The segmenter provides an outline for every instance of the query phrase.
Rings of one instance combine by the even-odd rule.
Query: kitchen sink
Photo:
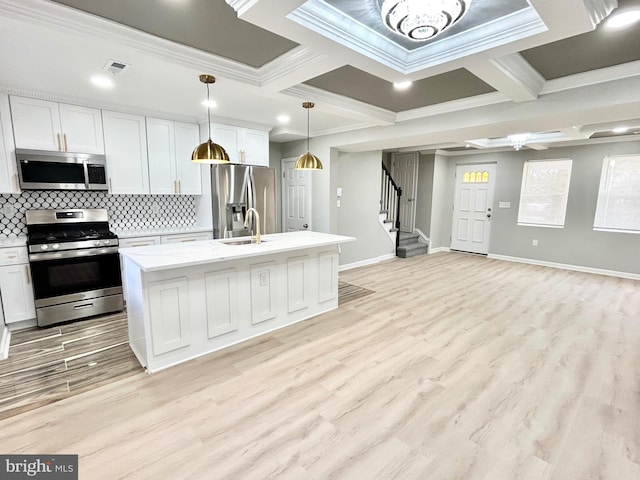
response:
[[[252,239],[241,239],[243,240],[223,241],[222,243],[226,244],[227,245],[247,245],[252,243]],[[262,240],[262,244],[263,243],[267,242],[267,240]]]

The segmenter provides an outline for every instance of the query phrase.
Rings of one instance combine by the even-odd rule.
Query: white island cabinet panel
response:
[[[310,275],[311,275],[312,263],[307,255],[302,257],[296,257],[288,260],[287,265],[287,299],[288,313],[292,313],[297,311],[306,309],[310,307],[311,297],[310,286],[312,282]]]
[[[205,274],[206,315],[207,317],[207,331],[209,339],[222,335],[237,331],[239,327],[239,311],[238,306],[241,301],[239,295],[237,270],[235,268],[221,271],[209,272]]]
[[[319,256],[318,263],[319,270],[318,275],[318,299],[319,303],[335,301],[338,297],[338,255],[333,252],[328,252]]]
[[[274,262],[251,265],[251,290],[252,324],[256,324],[277,318],[277,303],[276,290],[278,283],[276,278],[277,274],[276,266]]]
[[[337,286],[339,245],[355,238],[306,231],[265,235],[261,244],[232,245],[226,240],[210,240],[120,249],[127,281],[126,297],[130,345],[141,364],[151,373],[338,308]]]
[[[155,319],[151,327],[153,342],[153,355],[160,355],[189,345],[191,333],[189,323],[189,293],[188,280],[184,277],[149,283],[149,306],[151,317]]]

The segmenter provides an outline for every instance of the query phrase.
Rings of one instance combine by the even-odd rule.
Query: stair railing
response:
[[[400,199],[402,195],[402,188],[397,185],[386,166],[382,163],[383,174],[381,177],[381,197],[380,201],[381,207],[381,211],[386,211],[387,219],[391,221],[396,232],[396,254],[399,246],[400,236]]]

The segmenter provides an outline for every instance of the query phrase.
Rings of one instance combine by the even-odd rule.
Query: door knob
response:
[[[308,228],[308,224],[304,223],[306,224],[303,224],[303,228],[306,229]]]
[[[487,214],[487,216],[486,214],[487,218],[491,218],[491,214]]]

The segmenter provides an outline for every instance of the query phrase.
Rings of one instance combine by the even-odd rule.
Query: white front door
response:
[[[295,158],[282,159],[283,184],[282,182],[283,212],[283,232],[305,230],[311,230],[311,172],[307,170],[295,170],[294,166],[297,159]]]
[[[410,153],[396,153],[392,154],[391,165],[391,173],[394,180],[398,186],[402,188],[402,195],[400,198],[400,231],[405,232],[413,233],[415,226],[415,202],[417,187],[418,152],[412,152]]]
[[[454,206],[451,241],[451,249],[483,254],[488,254],[491,225],[491,218],[493,214],[493,202],[496,166],[495,164],[477,164],[473,165],[458,165],[456,169]]]

